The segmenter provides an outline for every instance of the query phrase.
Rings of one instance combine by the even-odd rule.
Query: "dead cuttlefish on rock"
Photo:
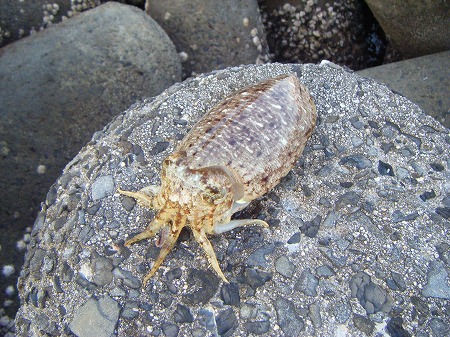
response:
[[[314,128],[316,121],[316,107],[306,87],[302,85],[293,73],[272,78],[242,89],[226,98],[204,115],[179,144],[175,151],[163,161],[161,175],[161,186],[150,186],[136,192],[117,190],[122,194],[136,199],[140,205],[154,209],[158,211],[154,219],[143,232],[126,241],[125,246],[152,237],[160,231],[161,253],[144,279],[144,285],[155,273],[175,244],[182,229],[187,225],[191,230],[196,240],[206,253],[207,258],[215,271],[224,282],[228,282],[219,265],[213,248],[206,235],[222,233],[245,225],[257,225],[268,227],[267,222],[257,219],[231,220],[232,215],[245,207],[253,200],[262,196],[276,186],[285,175],[293,168]]]

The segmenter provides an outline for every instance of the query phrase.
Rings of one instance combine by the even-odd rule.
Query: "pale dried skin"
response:
[[[264,221],[255,219],[231,220],[232,214],[245,207],[251,201],[267,193],[291,170],[304,148],[306,142],[313,130],[316,120],[316,109],[308,90],[300,83],[295,75],[291,74],[273,78],[243,89],[228,97],[212,109],[195,125],[178,146],[173,154],[165,159],[162,166],[161,187],[153,186],[145,188],[138,192],[118,191],[123,194],[135,198],[142,205],[159,211],[146,230],[126,242],[127,246],[135,242],[154,236],[162,229],[165,234],[161,244],[161,251],[150,272],[144,279],[144,285],[154,274],[174,245],[183,227],[190,227],[197,241],[205,251],[210,264],[224,282],[228,282],[220,268],[212,246],[206,235],[220,233],[239,227],[254,224],[268,227]]]

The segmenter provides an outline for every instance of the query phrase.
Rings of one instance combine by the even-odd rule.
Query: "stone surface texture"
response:
[[[54,0],[50,1],[46,0],[20,1],[16,0],[2,0],[0,3],[0,47],[47,28],[54,24],[71,17],[78,13],[99,5],[103,1],[99,0]]]
[[[377,81],[385,84],[392,90],[401,94],[420,106],[423,111],[432,116],[446,127],[450,129],[450,95],[448,94],[450,85],[450,50],[443,52],[415,58],[400,62],[393,63],[358,71],[358,75],[372,78]]]
[[[1,159],[0,198],[2,202],[0,217],[0,228],[11,229],[12,234],[0,236],[0,262],[15,265],[19,271],[22,260],[7,252],[15,251],[15,245],[27,226],[31,226],[50,186],[61,173],[62,169],[91,137],[94,132],[100,129],[115,116],[127,108],[138,99],[155,95],[179,80],[181,75],[181,66],[174,46],[162,29],[145,12],[134,7],[113,3],[108,3],[0,49],[0,143]],[[5,292],[2,281],[1,292]]]
[[[259,63],[268,61],[268,52],[265,34],[256,0],[245,0],[229,1],[213,0],[209,1],[197,0],[148,0],[146,4],[146,12],[157,21],[173,41],[182,60],[184,78],[198,74],[235,65]]]
[[[450,4],[446,1],[412,0],[365,0],[372,12],[382,27],[393,47],[403,55],[408,58],[421,56],[448,50],[450,49],[450,25],[447,23],[450,15]]]
[[[99,335],[136,336],[294,336],[331,335],[372,336],[376,334],[395,336],[437,336],[449,330],[449,286],[447,281],[450,256],[449,244],[450,188],[449,130],[424,113],[414,104],[380,84],[326,62],[319,65],[267,65],[234,67],[208,74],[174,85],[155,98],[138,103],[116,118],[93,138],[67,166],[52,188],[33,229],[31,241],[19,282],[22,304],[16,319],[16,336],[89,336],[80,325],[80,316],[100,317]],[[152,217],[153,212],[116,193],[116,188],[135,189],[158,183],[161,163],[199,118],[227,95],[247,85],[288,72],[295,72],[310,91],[315,101],[319,117],[318,124],[295,168],[267,195],[253,202],[235,217],[265,219],[270,225],[270,229],[254,228],[239,229],[210,238],[230,285],[223,284],[209,268],[194,239],[186,231],[146,289],[142,289],[141,281],[159,252],[152,240],[124,248],[123,241],[143,229]]]

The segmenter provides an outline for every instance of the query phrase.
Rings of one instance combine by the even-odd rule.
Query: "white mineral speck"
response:
[[[244,27],[248,27],[249,23],[249,19],[246,17],[244,18],[243,19],[243,25]]]
[[[36,170],[39,175],[42,175],[46,173],[46,166],[41,164],[40,166],[39,164]]]
[[[185,62],[187,61],[189,57],[187,53],[183,51],[179,53],[180,60],[181,62]]]
[[[15,290],[14,286],[11,285],[9,286],[5,289],[5,294],[10,297],[14,295],[15,294]]]
[[[17,240],[16,246],[19,251],[21,251],[25,250],[27,245],[23,240],[19,240],[18,242]]]
[[[164,20],[169,20],[171,16],[172,15],[168,12],[166,12],[164,16]]]
[[[4,267],[3,265],[2,272],[4,277],[8,277],[12,275],[15,271],[15,269],[13,265],[5,265]]]

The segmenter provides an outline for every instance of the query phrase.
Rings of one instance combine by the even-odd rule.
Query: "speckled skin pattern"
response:
[[[231,220],[232,215],[269,191],[290,171],[301,154],[308,139],[313,131],[316,121],[316,108],[307,88],[300,83],[295,75],[289,74],[269,79],[243,89],[226,98],[207,113],[190,131],[171,155],[163,161],[161,176],[161,186],[149,186],[138,192],[123,191],[119,189],[120,193],[134,198],[143,206],[158,210],[157,214],[146,230],[126,242],[126,246],[138,241],[152,237],[161,230],[159,242],[161,251],[150,272],[144,279],[144,285],[154,274],[174,245],[183,227],[190,227],[195,238],[205,251],[210,264],[223,281],[228,282],[221,269],[207,235],[222,233],[237,227],[252,225],[268,226],[264,221],[255,219]]]

